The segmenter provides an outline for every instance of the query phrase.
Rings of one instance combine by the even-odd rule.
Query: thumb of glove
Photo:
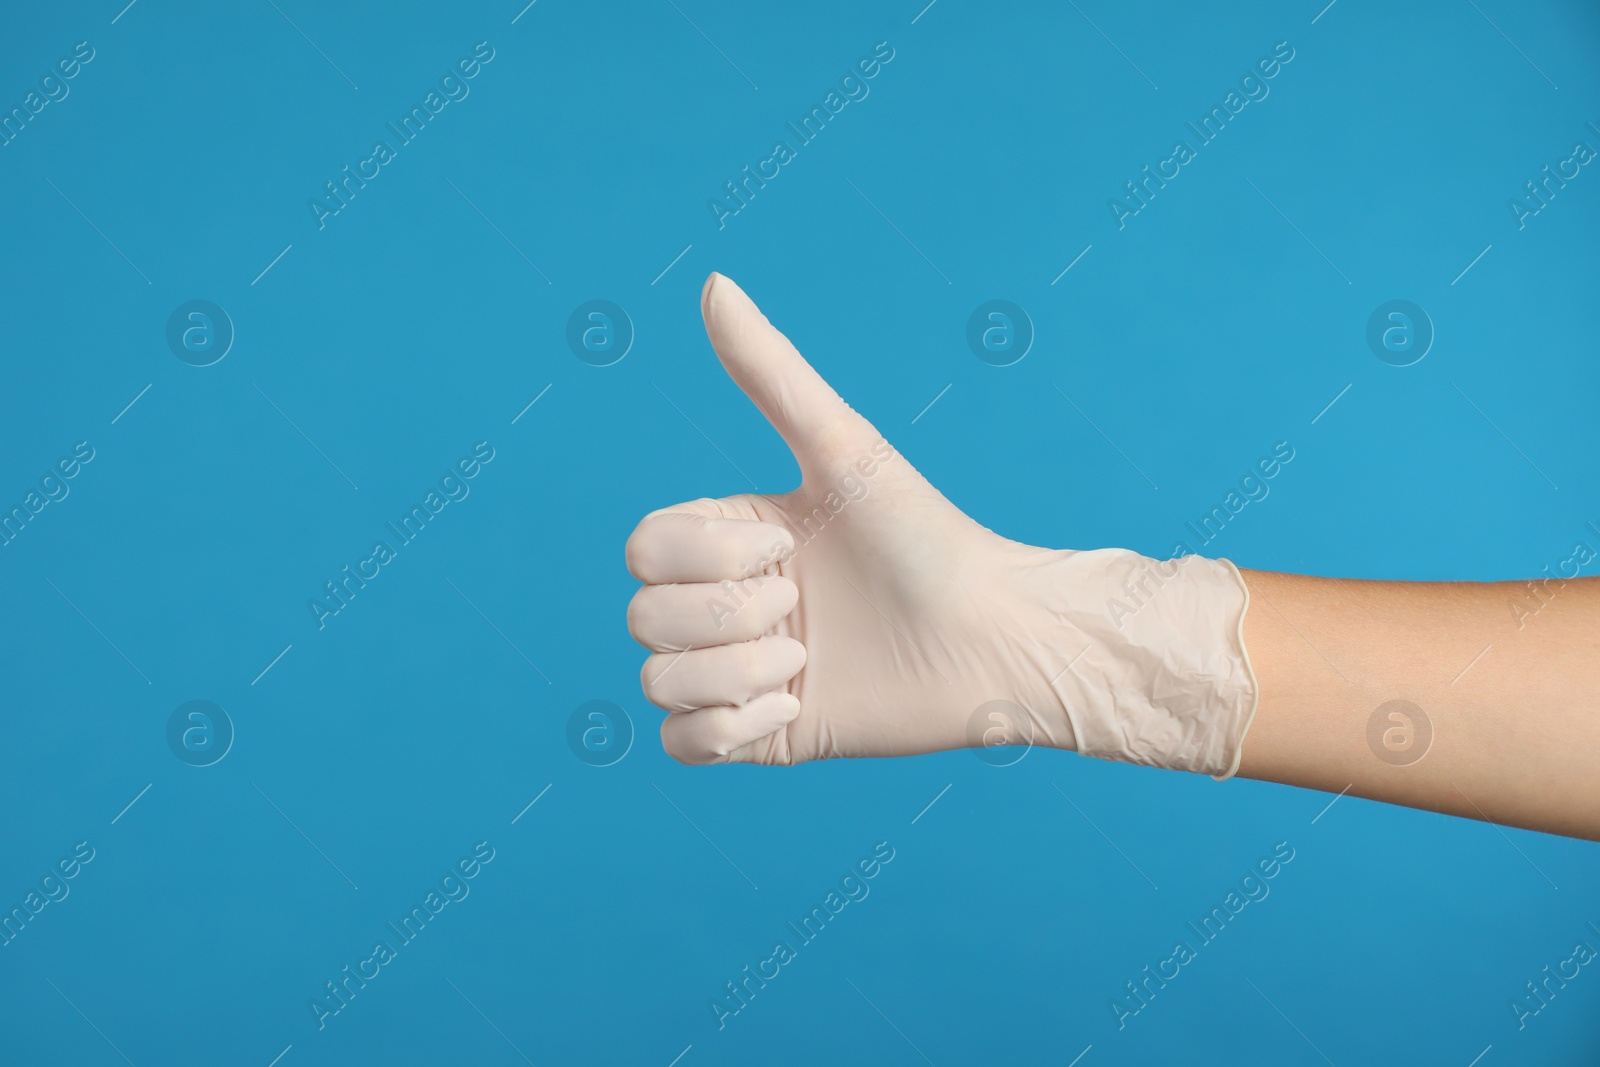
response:
[[[701,308],[708,336],[724,369],[785,440],[800,466],[803,477],[821,475],[831,460],[865,454],[882,437],[868,421],[850,408],[738,286],[725,276],[712,272],[702,289]]]

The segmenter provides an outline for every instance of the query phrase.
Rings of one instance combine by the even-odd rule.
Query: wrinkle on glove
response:
[[[1211,775],[1221,781],[1233,776],[1238,769],[1244,737],[1256,711],[1258,687],[1243,644],[1242,623],[1248,603],[1248,590],[1233,563],[1190,555],[1162,563],[1123,549],[1085,553],[1078,586],[1104,588],[1101,604],[1125,597],[1125,587],[1152,573],[1162,582],[1138,608],[1113,624],[1110,612],[1079,613],[1074,619],[1094,641],[1074,673],[1085,680],[1067,706],[1081,755]]]

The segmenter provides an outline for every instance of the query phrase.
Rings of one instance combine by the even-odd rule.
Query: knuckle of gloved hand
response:
[[[627,561],[627,572],[641,581],[645,581],[646,550],[645,545],[645,523],[633,527],[635,532],[628,535],[626,544],[622,545],[622,558]]]
[[[645,643],[641,631],[641,622],[643,613],[645,609],[641,603],[641,598],[645,590],[641,589],[630,600],[626,611],[627,626],[630,634],[636,642]]]
[[[657,663],[659,656],[652,656],[647,658],[641,667],[640,674],[641,689],[648,701],[659,706],[665,706],[662,702],[662,688],[658,680],[662,672]]]
[[[661,725],[660,734],[663,750],[674,759],[683,764],[689,765],[692,761],[687,758],[685,753],[679,744],[678,733],[674,726],[674,720],[669,717]]]
[[[630,601],[627,611],[628,630],[636,641],[648,647],[652,645],[657,632],[660,628],[663,608],[662,599],[657,587],[647,586],[638,591]]]
[[[714,762],[717,754],[713,752],[708,752],[703,742],[698,738],[692,736],[686,726],[686,721],[675,717],[670,717],[663,722],[661,729],[661,737],[663,748],[669,756],[684,765],[693,766]]]
[[[648,519],[638,525],[629,537],[625,545],[624,552],[627,568],[634,577],[642,581],[648,581],[651,575],[655,573],[657,564],[656,553],[651,544],[652,539],[649,534],[650,523]]]

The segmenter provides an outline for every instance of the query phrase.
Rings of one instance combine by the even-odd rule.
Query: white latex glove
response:
[[[684,763],[739,761],[781,765],[835,757],[897,756],[992,744],[1032,744],[1157,766],[1231,776],[1255,705],[1257,687],[1241,642],[1247,591],[1233,564],[1191,556],[1163,563],[1123,550],[1069,551],[1029,547],[991,533],[949,502],[832,390],[732,281],[712,273],[701,295],[707,333],[725,369],[788,443],[802,471],[801,487],[790,493],[695,500],[644,517],[626,544],[628,569],[644,583],[627,610],[630,632],[652,652],[641,673],[645,695],[670,713],[660,730],[665,751]]]

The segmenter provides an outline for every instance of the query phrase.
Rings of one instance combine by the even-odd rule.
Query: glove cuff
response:
[[[1238,610],[1236,622],[1232,631],[1233,648],[1240,663],[1245,689],[1237,698],[1231,732],[1232,742],[1230,746],[1232,754],[1225,772],[1211,774],[1216,781],[1226,781],[1237,773],[1241,761],[1244,741],[1259,706],[1259,685],[1244,640],[1244,621],[1250,605],[1250,588],[1232,560],[1222,559],[1215,562],[1225,564],[1241,591],[1243,601]]]
[[[1073,554],[1082,580],[1105,591],[1105,613],[1075,620],[1090,634],[1096,655],[1086,655],[1079,674],[1084,683],[1066,708],[1078,752],[1087,756],[1212,775],[1223,781],[1237,773],[1244,739],[1255,714],[1260,690],[1244,644],[1243,626],[1250,591],[1233,563],[1191,555],[1160,562],[1122,549]]]

